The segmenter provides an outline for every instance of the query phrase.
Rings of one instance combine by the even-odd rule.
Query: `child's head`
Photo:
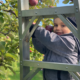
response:
[[[60,18],[55,18],[54,21],[54,26],[53,30],[56,34],[60,35],[67,34],[71,32],[69,28],[62,22]]]

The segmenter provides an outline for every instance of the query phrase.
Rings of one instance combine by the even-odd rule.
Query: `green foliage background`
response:
[[[19,38],[18,34],[19,32],[18,27],[19,29],[18,20],[18,1],[16,0],[5,0],[5,3],[2,2],[4,1],[0,1],[0,79],[5,80],[9,80],[8,76],[12,73],[15,74],[15,70],[16,70],[17,66],[15,66],[16,68],[14,68],[14,66],[15,64],[12,63],[16,62],[16,64],[19,60]],[[30,8],[31,9],[36,9],[47,8],[51,6],[57,7],[56,6],[56,4],[59,3],[59,0],[37,0],[40,2],[37,5],[32,7],[31,5]],[[35,60],[42,61],[43,57],[43,55],[38,52],[38,51],[34,49],[34,47],[32,43],[32,39],[30,39],[30,60]],[[42,26],[45,27],[47,25],[53,25],[53,21],[51,20],[54,18],[44,18],[46,19],[42,19]],[[64,0],[63,3],[66,4],[71,1],[67,0]],[[36,22],[36,21],[37,20],[33,21]],[[72,1],[71,2],[72,4]]]

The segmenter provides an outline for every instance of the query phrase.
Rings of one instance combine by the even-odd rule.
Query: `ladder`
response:
[[[29,0],[18,0],[18,11],[19,27],[19,38],[20,54],[20,80],[31,80],[34,76],[34,75],[38,74],[36,73],[42,69],[40,68],[54,69],[58,70],[62,70],[70,72],[70,73],[73,77],[76,80],[80,80],[80,75],[76,72],[80,72],[80,66],[79,64],[73,65],[73,64],[57,63],[51,62],[35,61],[31,61],[29,58],[30,54],[29,56],[30,53],[29,48],[29,42],[30,38],[37,27],[42,18],[52,18],[59,17],[64,23],[64,24],[68,26],[69,28],[78,39],[80,40],[80,35],[79,37],[80,31],[80,0],[73,0],[74,4],[73,6],[59,7],[50,8],[40,9],[29,10]],[[70,17],[71,16],[75,16],[77,24],[77,28],[76,30],[73,26],[72,28],[71,22],[70,24],[67,19],[66,18],[66,17]],[[30,33],[29,31],[29,27],[31,26],[33,22],[36,18],[38,19],[32,31]],[[30,67],[35,67],[31,70],[30,71]],[[28,20],[31,19],[31,21]]]

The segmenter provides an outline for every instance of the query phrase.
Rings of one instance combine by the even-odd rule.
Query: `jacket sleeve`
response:
[[[47,29],[46,31],[43,27],[38,27],[35,32],[34,34],[38,41],[42,41],[40,42],[50,50],[57,54],[62,56],[66,56],[70,54],[74,51],[75,46],[75,42],[71,36],[60,36],[56,34],[53,32],[50,33]]]
[[[45,54],[48,49],[38,40],[36,38],[32,38],[33,46],[34,44],[35,49],[39,51],[40,53]]]

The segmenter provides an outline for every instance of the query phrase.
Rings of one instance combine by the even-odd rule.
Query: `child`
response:
[[[35,48],[37,50],[46,56],[44,56],[44,61],[51,62],[67,63],[70,64],[77,64],[78,62],[78,50],[80,53],[79,49],[79,45],[77,45],[76,39],[78,42],[79,43],[78,39],[74,36],[68,27],[62,22],[60,18],[55,18],[54,23],[53,32],[50,32],[42,27],[38,27],[35,31],[33,35],[33,36],[32,40]],[[58,70],[44,69],[43,70],[43,77],[44,79],[42,80],[74,80],[73,77],[68,73],[70,72]],[[69,18],[69,21],[70,19],[73,24],[75,22],[71,20],[71,18]]]

